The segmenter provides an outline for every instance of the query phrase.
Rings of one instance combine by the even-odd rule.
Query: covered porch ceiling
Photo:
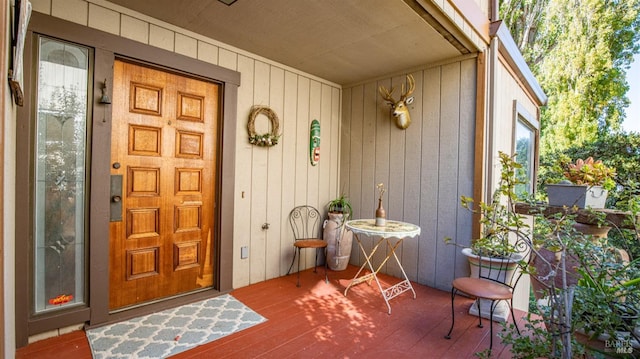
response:
[[[455,57],[468,52],[447,30],[437,24],[431,15],[415,0],[362,0],[358,1],[330,0],[238,0],[229,7],[218,0],[109,0],[114,3],[249,52],[342,85],[352,84]]]

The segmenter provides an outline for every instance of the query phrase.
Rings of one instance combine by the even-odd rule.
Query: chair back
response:
[[[492,257],[486,257],[468,258],[471,265],[472,277],[477,275],[480,278],[501,283],[513,289],[515,288],[521,277],[524,272],[522,269],[528,265],[531,258],[530,253],[530,247],[524,240],[520,240],[513,245],[516,250],[509,256],[504,258]]]
[[[322,218],[318,210],[312,206],[305,205],[301,206],[297,206],[290,212],[289,217],[290,224],[292,228],[295,240],[315,238],[322,238],[321,233],[321,228]]]

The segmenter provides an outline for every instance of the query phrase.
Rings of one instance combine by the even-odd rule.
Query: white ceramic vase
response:
[[[341,271],[346,269],[349,263],[352,246],[353,234],[352,232],[347,230],[343,225],[344,218],[342,213],[334,212],[329,212],[329,218],[324,225],[323,238],[327,243],[327,264],[330,269],[336,271]]]

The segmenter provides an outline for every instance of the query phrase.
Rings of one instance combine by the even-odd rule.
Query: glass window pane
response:
[[[522,168],[516,174],[518,178],[525,183],[516,186],[516,195],[523,196],[534,193],[533,192],[534,170],[535,132],[519,118],[516,122],[516,162],[522,165]]]
[[[36,126],[35,205],[35,269],[34,292],[35,314],[85,303],[85,226],[86,160],[88,112],[87,107],[90,53],[88,48],[51,39],[40,37],[39,44]]]

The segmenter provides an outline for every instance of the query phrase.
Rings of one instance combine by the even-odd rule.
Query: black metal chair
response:
[[[513,293],[523,274],[522,268],[526,266],[530,260],[530,246],[524,241],[520,240],[515,245],[516,251],[510,257],[506,258],[483,257],[469,258],[471,266],[476,266],[478,271],[478,277],[463,277],[454,279],[452,283],[451,297],[452,319],[451,327],[445,338],[450,339],[454,327],[455,317],[454,300],[457,293],[462,292],[476,299],[479,322],[478,327],[483,329],[482,320],[481,299],[489,301],[490,339],[489,353],[491,352],[493,341],[493,320],[494,312],[499,302],[504,301],[509,307],[510,313],[518,334],[520,334],[515,317],[513,306]],[[512,268],[510,276],[508,268]]]
[[[297,254],[298,258],[298,263],[297,286],[300,287],[300,250],[304,248],[316,248],[316,253],[314,267],[314,273],[317,273],[318,250],[327,249],[327,242],[323,240],[321,235],[322,225],[322,218],[318,210],[311,206],[296,206],[289,214],[289,220],[293,231],[294,239],[294,254],[292,262],[287,274],[288,276],[295,261]],[[327,262],[325,259],[325,280],[328,284],[327,266]]]

